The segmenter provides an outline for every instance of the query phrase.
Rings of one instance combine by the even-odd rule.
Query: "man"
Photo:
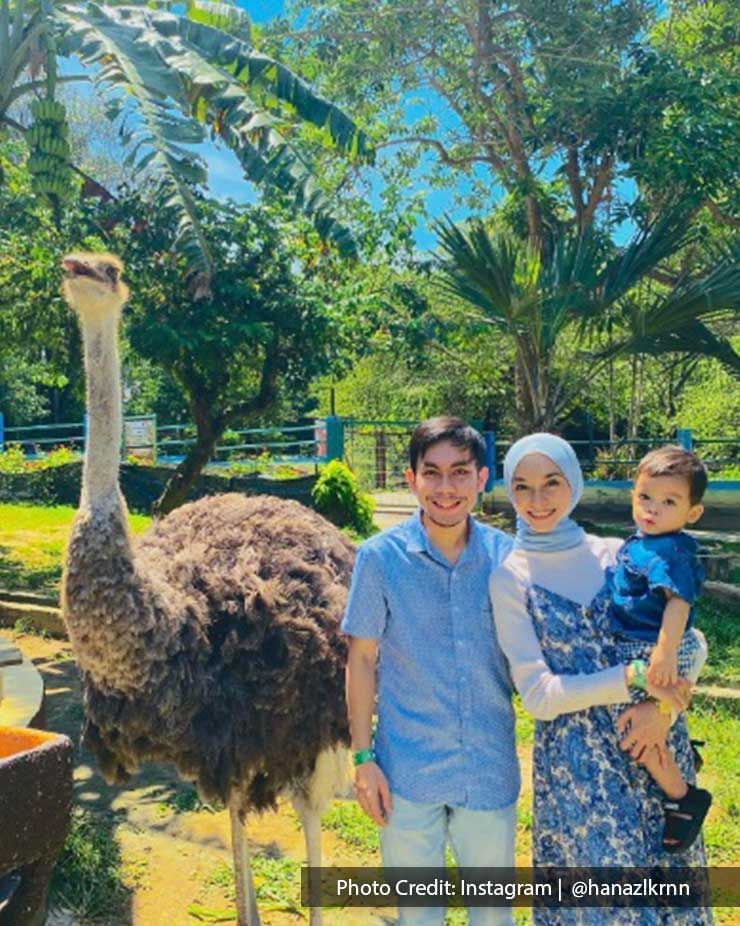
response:
[[[385,867],[444,867],[447,841],[461,866],[511,867],[514,863],[515,807],[520,785],[509,674],[495,636],[487,588],[490,572],[510,552],[512,541],[504,533],[477,523],[470,514],[488,477],[482,436],[456,418],[442,417],[422,422],[411,435],[406,479],[420,506],[412,518],[368,540],[360,547],[342,629],[350,636],[347,687],[358,799],[365,812],[381,827],[381,851]],[[445,914],[442,908],[407,908],[400,911],[403,926],[441,926]],[[509,909],[490,907],[469,910],[470,926],[511,926],[513,920]],[[376,663],[378,724],[373,745],[372,724],[376,693]]]

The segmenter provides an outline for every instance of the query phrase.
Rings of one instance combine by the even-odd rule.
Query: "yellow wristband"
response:
[[[672,708],[667,702],[663,701],[659,701],[658,704],[659,714],[671,716],[672,712]]]

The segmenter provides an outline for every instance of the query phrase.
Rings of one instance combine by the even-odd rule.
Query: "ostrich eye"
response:
[[[108,278],[113,282],[117,282],[118,276],[118,272],[116,268],[111,265],[105,266],[105,273]]]

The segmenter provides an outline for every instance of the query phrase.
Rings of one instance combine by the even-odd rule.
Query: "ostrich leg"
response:
[[[296,807],[299,813],[305,839],[307,864],[311,868],[318,868],[321,864],[321,811],[317,808],[308,806],[304,804]],[[322,920],[321,907],[310,907],[309,926],[321,926]]]
[[[238,799],[234,797],[229,803],[232,846],[234,862],[237,914],[237,926],[260,926],[260,921],[250,863],[248,845],[245,828],[240,819]]]

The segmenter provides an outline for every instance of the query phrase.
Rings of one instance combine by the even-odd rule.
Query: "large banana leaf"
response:
[[[29,57],[29,40],[25,35],[39,18],[39,29],[54,28],[61,55],[74,55],[93,69],[93,80],[107,99],[109,116],[125,115],[124,137],[130,162],[159,178],[181,215],[178,244],[194,270],[207,280],[212,261],[202,234],[190,188],[206,181],[206,167],[196,148],[206,138],[206,128],[234,151],[248,180],[282,190],[313,220],[321,236],[334,242],[344,255],[355,255],[356,247],[351,232],[336,219],[330,201],[294,141],[297,125],[306,121],[325,131],[328,143],[353,158],[372,157],[366,136],[333,104],[321,97],[286,67],[251,47],[248,17],[230,3],[189,0],[185,17],[169,12],[170,1],[135,4],[64,3],[39,10],[38,0],[0,0],[0,49],[6,49],[7,55],[0,55],[0,118],[3,113],[3,86],[12,88]],[[22,6],[24,23],[21,39],[9,26],[11,8],[16,18]]]

